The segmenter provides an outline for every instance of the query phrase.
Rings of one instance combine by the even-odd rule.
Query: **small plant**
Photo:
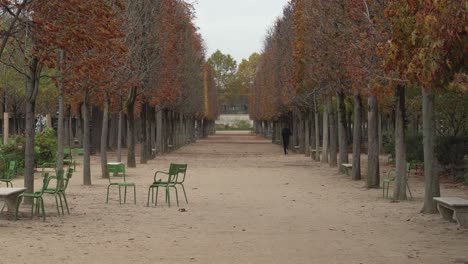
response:
[[[41,133],[36,134],[35,143],[35,160],[36,164],[42,164],[48,162],[53,162],[56,160],[57,144],[57,139],[54,129],[47,128]]]
[[[16,136],[10,137],[7,144],[3,146],[0,150],[0,154],[3,158],[5,162],[12,161],[10,160],[15,160],[17,163],[17,167],[20,168],[24,168],[25,147],[25,137],[20,135]]]

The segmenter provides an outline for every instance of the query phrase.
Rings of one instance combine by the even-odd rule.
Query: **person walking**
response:
[[[284,153],[286,156],[288,153],[289,143],[289,139],[291,134],[291,130],[287,127],[289,126],[285,126],[282,130],[282,137],[283,141]]]

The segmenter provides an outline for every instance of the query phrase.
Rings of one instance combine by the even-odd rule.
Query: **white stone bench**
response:
[[[14,212],[16,205],[16,200],[19,194],[23,193],[26,189],[27,188],[0,188],[0,200],[4,200],[6,204],[8,213],[9,212]]]
[[[340,165],[344,168],[344,171],[345,169],[347,175],[349,176],[349,171],[352,169],[353,165],[348,163],[344,163]]]
[[[463,228],[468,228],[468,200],[463,198],[455,197],[435,197],[434,200],[437,204],[438,211],[444,219],[450,221],[454,221],[454,218],[458,222],[459,226]]]
[[[310,154],[312,159],[316,160],[316,156],[315,158],[317,150],[317,149],[310,148]],[[320,148],[318,151],[320,156],[321,150]]]

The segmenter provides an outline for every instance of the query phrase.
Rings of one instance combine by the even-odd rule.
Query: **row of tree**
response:
[[[85,0],[1,0],[0,4],[1,26],[0,60],[2,64],[4,111],[17,111],[17,115],[24,114],[24,132],[26,136],[24,185],[31,192],[34,188],[34,150],[35,122],[37,114],[56,114],[58,139],[57,169],[63,168],[63,148],[72,134],[78,134],[82,140],[84,151],[83,181],[86,186],[91,184],[90,158],[91,150],[91,131],[101,131],[101,149],[102,175],[106,177],[108,138],[115,131],[109,131],[109,127],[116,123],[119,161],[121,154],[121,142],[125,143],[128,149],[127,162],[128,167],[136,167],[135,144],[137,139],[141,143],[141,164],[152,157],[155,149],[160,152],[186,144],[192,141],[197,129],[206,135],[217,117],[217,93],[211,66],[206,63],[203,41],[194,24],[194,10],[190,4],[181,0],[144,0],[140,1],[108,0],[99,1]],[[102,121],[98,129],[91,126],[91,119]],[[17,105],[24,105],[25,112],[16,110]],[[135,123],[139,124],[139,135],[136,135]],[[14,93],[19,102],[11,101]],[[78,126],[72,128],[72,120]]]
[[[384,126],[392,131],[395,142],[396,177],[393,198],[399,200],[406,199],[406,161],[405,130],[410,116],[416,129],[422,128],[424,143],[424,173],[426,186],[423,212],[433,213],[436,209],[432,198],[440,195],[438,175],[434,171],[435,165],[434,150],[437,128],[444,129],[451,127],[462,135],[468,133],[466,118],[466,107],[462,107],[455,125],[450,127],[450,119],[444,119],[435,112],[435,98],[451,98],[451,109],[466,105],[467,100],[465,54],[467,47],[466,22],[467,7],[463,1],[386,0],[382,1],[350,0],[323,1],[292,0],[284,9],[283,14],[267,34],[254,85],[251,91],[250,110],[258,130],[271,132],[275,140],[283,123],[292,123],[294,136],[293,144],[307,153],[310,147],[316,149],[322,148],[322,160],[334,166],[348,162],[348,143],[352,142],[353,180],[361,180],[360,156],[363,137],[363,131],[367,131],[367,153],[368,157],[367,188],[378,188],[380,184],[379,157]],[[366,100],[367,114],[363,111]],[[408,106],[412,112],[407,114]]]

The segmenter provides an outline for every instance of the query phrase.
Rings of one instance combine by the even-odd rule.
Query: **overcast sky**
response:
[[[247,58],[254,52],[260,52],[266,32],[273,24],[276,18],[282,14],[283,7],[287,4],[288,0],[196,0],[195,6],[197,14],[196,25],[198,26],[207,46],[207,55],[208,57],[218,49],[225,54],[230,54],[239,64],[243,58]]]

